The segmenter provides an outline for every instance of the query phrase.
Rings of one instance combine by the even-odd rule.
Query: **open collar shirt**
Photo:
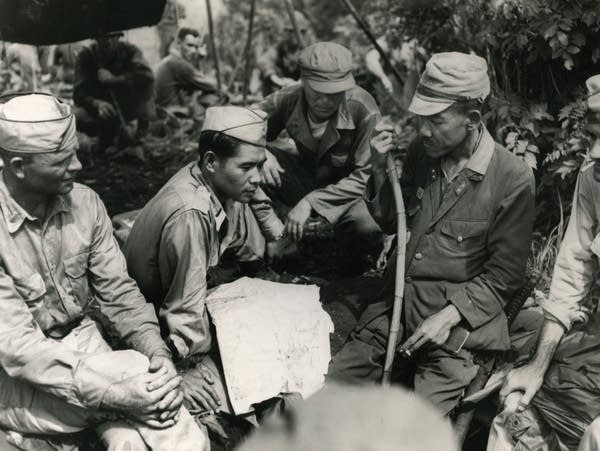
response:
[[[0,364],[9,376],[20,378],[73,403],[83,405],[98,404],[106,381],[87,379],[82,382],[76,380],[76,373],[83,356],[62,345],[61,340],[83,320],[94,299],[111,328],[130,346],[149,357],[160,354],[169,355],[169,351],[161,339],[156,316],[151,305],[146,302],[132,279],[128,276],[124,258],[112,233],[112,226],[103,204],[95,192],[77,183],[69,194],[55,197],[49,206],[46,220],[42,221],[29,215],[11,196],[0,172]]]

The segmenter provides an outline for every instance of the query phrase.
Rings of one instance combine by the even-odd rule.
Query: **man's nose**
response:
[[[82,165],[80,161],[77,156],[78,155],[73,155],[67,169],[70,172],[77,172],[81,170],[82,169]]]
[[[261,179],[260,175],[260,171],[258,167],[252,170],[250,175],[249,182],[254,185],[258,185],[259,184]]]
[[[419,135],[422,137],[428,138],[431,137],[431,130],[429,126],[425,123],[421,123],[419,127]]]

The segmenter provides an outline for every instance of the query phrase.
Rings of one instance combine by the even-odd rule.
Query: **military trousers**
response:
[[[449,415],[458,404],[466,388],[476,375],[479,366],[474,362],[472,353],[464,349],[455,355],[441,348],[420,349],[411,360],[404,359],[397,351],[391,381],[405,385],[434,404],[445,415]],[[379,383],[382,379],[390,322],[390,313],[386,312],[365,324],[359,320],[360,326],[353,331],[345,345],[334,357],[329,367],[327,379],[353,384]],[[404,340],[400,339],[397,349]]]
[[[38,389],[25,381],[10,377],[0,369],[0,427],[6,430],[29,434],[40,434],[47,435],[73,433],[93,426],[110,451],[144,451],[148,449],[167,451],[175,449],[186,451],[203,451],[209,448],[208,438],[196,424],[189,412],[182,407],[179,420],[175,425],[165,429],[153,429],[143,424],[121,418],[116,413],[93,410],[70,404],[60,398]],[[134,350],[113,351],[102,337],[94,321],[86,319],[60,342],[85,356],[85,364],[96,373],[104,374],[108,380],[118,380],[147,371],[149,363],[147,357]]]

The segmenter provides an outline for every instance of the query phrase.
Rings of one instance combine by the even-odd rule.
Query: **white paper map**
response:
[[[230,399],[236,415],[252,411],[251,404],[263,401],[283,393],[298,392],[304,399],[322,387],[331,356],[329,336],[334,330],[332,320],[319,303],[319,287],[312,285],[283,284],[245,277],[234,282],[217,287],[207,296],[207,305],[217,332],[217,338]]]

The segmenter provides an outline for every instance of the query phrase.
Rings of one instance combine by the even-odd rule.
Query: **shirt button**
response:
[[[457,238],[457,240],[460,244],[463,240],[463,239],[462,235],[459,235]]]
[[[408,275],[405,279],[406,283],[410,283],[412,282],[412,278],[409,276]]]
[[[433,233],[434,229],[432,228],[428,228],[430,229],[427,229],[425,233],[428,234],[429,234]]]
[[[420,253],[416,253],[415,258],[417,260],[421,260],[423,257],[424,256]]]

